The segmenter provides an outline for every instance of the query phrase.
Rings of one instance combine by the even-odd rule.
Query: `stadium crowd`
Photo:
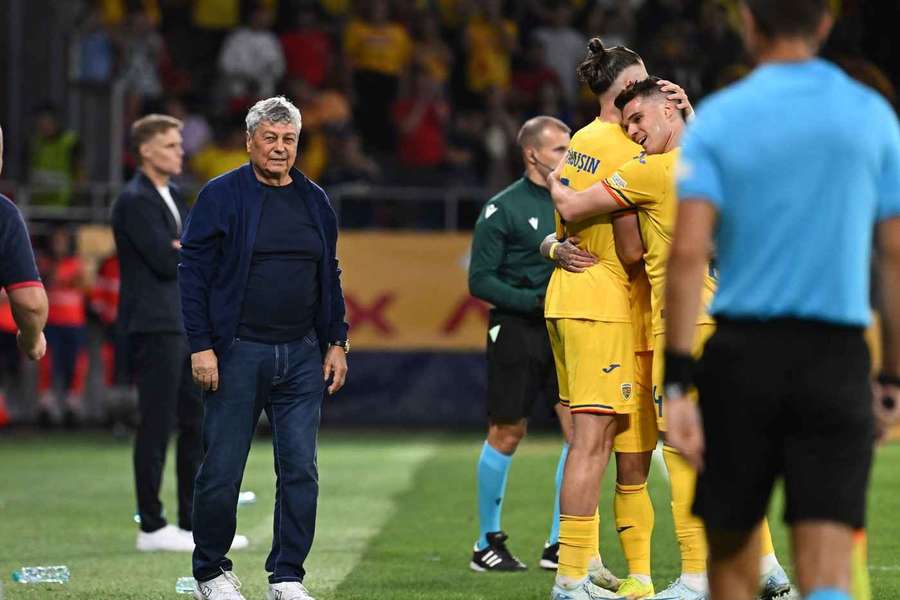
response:
[[[679,83],[694,101],[749,71],[737,30],[737,3],[730,0],[490,0],[479,2],[468,0],[98,0],[82,3],[82,17],[75,35],[77,81],[105,85],[119,79],[126,87],[125,123],[149,112],[167,113],[183,120],[188,179],[199,184],[246,161],[241,116],[256,99],[280,92],[296,102],[305,119],[298,167],[323,185],[353,182],[428,185],[477,185],[496,192],[520,170],[514,137],[519,123],[536,114],[553,115],[574,128],[596,115],[596,99],[577,80],[571,66],[584,57],[588,37],[597,35],[609,43],[637,46],[661,76]],[[77,132],[65,132],[49,106],[37,112],[41,124],[32,145],[30,177],[33,182],[69,182],[78,178]],[[834,51],[846,56],[860,55],[858,27],[848,26],[848,34],[839,38]],[[65,192],[38,202],[66,203]]]

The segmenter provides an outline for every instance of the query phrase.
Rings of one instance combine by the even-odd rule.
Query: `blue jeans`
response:
[[[226,556],[235,534],[237,502],[246,461],[258,419],[263,408],[271,424],[277,480],[272,548],[265,565],[271,583],[303,580],[303,564],[310,550],[314,534],[318,491],[316,450],[324,388],[321,353],[314,332],[299,341],[274,345],[237,339],[219,360],[219,389],[204,396],[203,440],[205,456],[196,479],[192,519],[194,536],[193,573],[196,580],[207,581],[232,568],[232,563]]]

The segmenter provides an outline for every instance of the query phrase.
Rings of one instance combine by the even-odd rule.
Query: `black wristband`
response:
[[[878,383],[884,385],[889,385],[893,386],[900,387],[900,376],[894,375],[889,374],[884,372],[880,372],[877,378]]]
[[[664,388],[673,385],[680,386],[683,390],[687,390],[693,386],[693,377],[695,366],[695,360],[690,354],[669,350],[665,350]]]

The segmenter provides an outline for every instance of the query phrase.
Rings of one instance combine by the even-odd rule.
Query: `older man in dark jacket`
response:
[[[194,378],[206,392],[203,426],[204,461],[198,476],[194,508],[194,540],[193,574],[198,583],[194,595],[201,600],[244,600],[226,552],[235,530],[238,493],[255,426],[263,409],[272,427],[277,483],[273,545],[265,566],[270,575],[267,599],[312,600],[302,582],[305,573],[303,565],[312,543],[317,501],[316,441],[325,386],[334,394],[343,384],[347,370],[347,324],[336,256],[337,222],[325,192],[294,168],[301,123],[298,108],[280,96],[257,102],[246,117],[249,163],[209,182],[201,192],[185,226],[179,278],[184,318],[191,348]]]

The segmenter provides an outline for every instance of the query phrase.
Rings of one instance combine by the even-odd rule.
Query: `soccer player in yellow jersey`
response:
[[[651,286],[652,317],[654,338],[653,391],[660,431],[665,431],[664,404],[662,391],[664,334],[663,306],[665,271],[677,207],[674,170],[678,155],[678,145],[684,122],[681,112],[660,91],[657,78],[649,78],[630,86],[616,97],[615,104],[622,112],[623,124],[630,138],[643,146],[645,153],[626,163],[602,182],[578,193],[561,184],[561,168],[551,173],[550,184],[557,210],[567,222],[595,218],[599,214],[610,214],[637,209],[640,232],[645,247],[644,264]],[[661,600],[698,600],[706,597],[707,584],[705,576],[707,553],[702,524],[691,512],[696,474],[682,457],[667,445],[663,454],[671,477],[674,521],[682,553],[683,571],[681,577],[653,598]],[[774,554],[768,527],[763,523],[762,598],[772,598],[789,591],[790,585]],[[698,319],[694,351],[699,354],[705,341],[713,333],[714,321],[705,310]],[[708,306],[715,291],[715,280],[711,268],[704,282],[704,305]]]
[[[602,215],[575,223],[560,223],[556,238],[578,240],[578,251],[597,259],[576,273],[557,267],[550,279],[545,302],[545,315],[556,362],[561,401],[569,405],[573,420],[573,440],[565,467],[560,502],[560,548],[557,577],[550,597],[556,600],[581,600],[599,598],[643,598],[654,593],[650,577],[650,540],[653,524],[653,508],[645,485],[651,454],[657,439],[651,394],[639,394],[635,379],[635,348],[647,349],[645,340],[636,340],[632,319],[632,279],[622,262],[639,265],[642,251],[634,214]],[[584,189],[612,174],[615,168],[640,153],[640,147],[626,137],[619,126],[620,116],[612,101],[627,84],[647,77],[641,58],[629,49],[617,47],[606,49],[597,38],[590,41],[588,56],[579,68],[579,75],[600,98],[600,117],[574,134],[564,161],[563,177],[573,189]],[[616,524],[629,567],[629,577],[620,583],[603,567],[599,552],[598,513],[599,483],[614,447],[617,455]],[[628,247],[638,246],[635,258],[623,257]],[[631,244],[615,244],[630,235]],[[551,247],[554,252],[565,246],[555,242]],[[597,586],[618,591],[614,595]],[[676,96],[685,97],[679,87]]]

